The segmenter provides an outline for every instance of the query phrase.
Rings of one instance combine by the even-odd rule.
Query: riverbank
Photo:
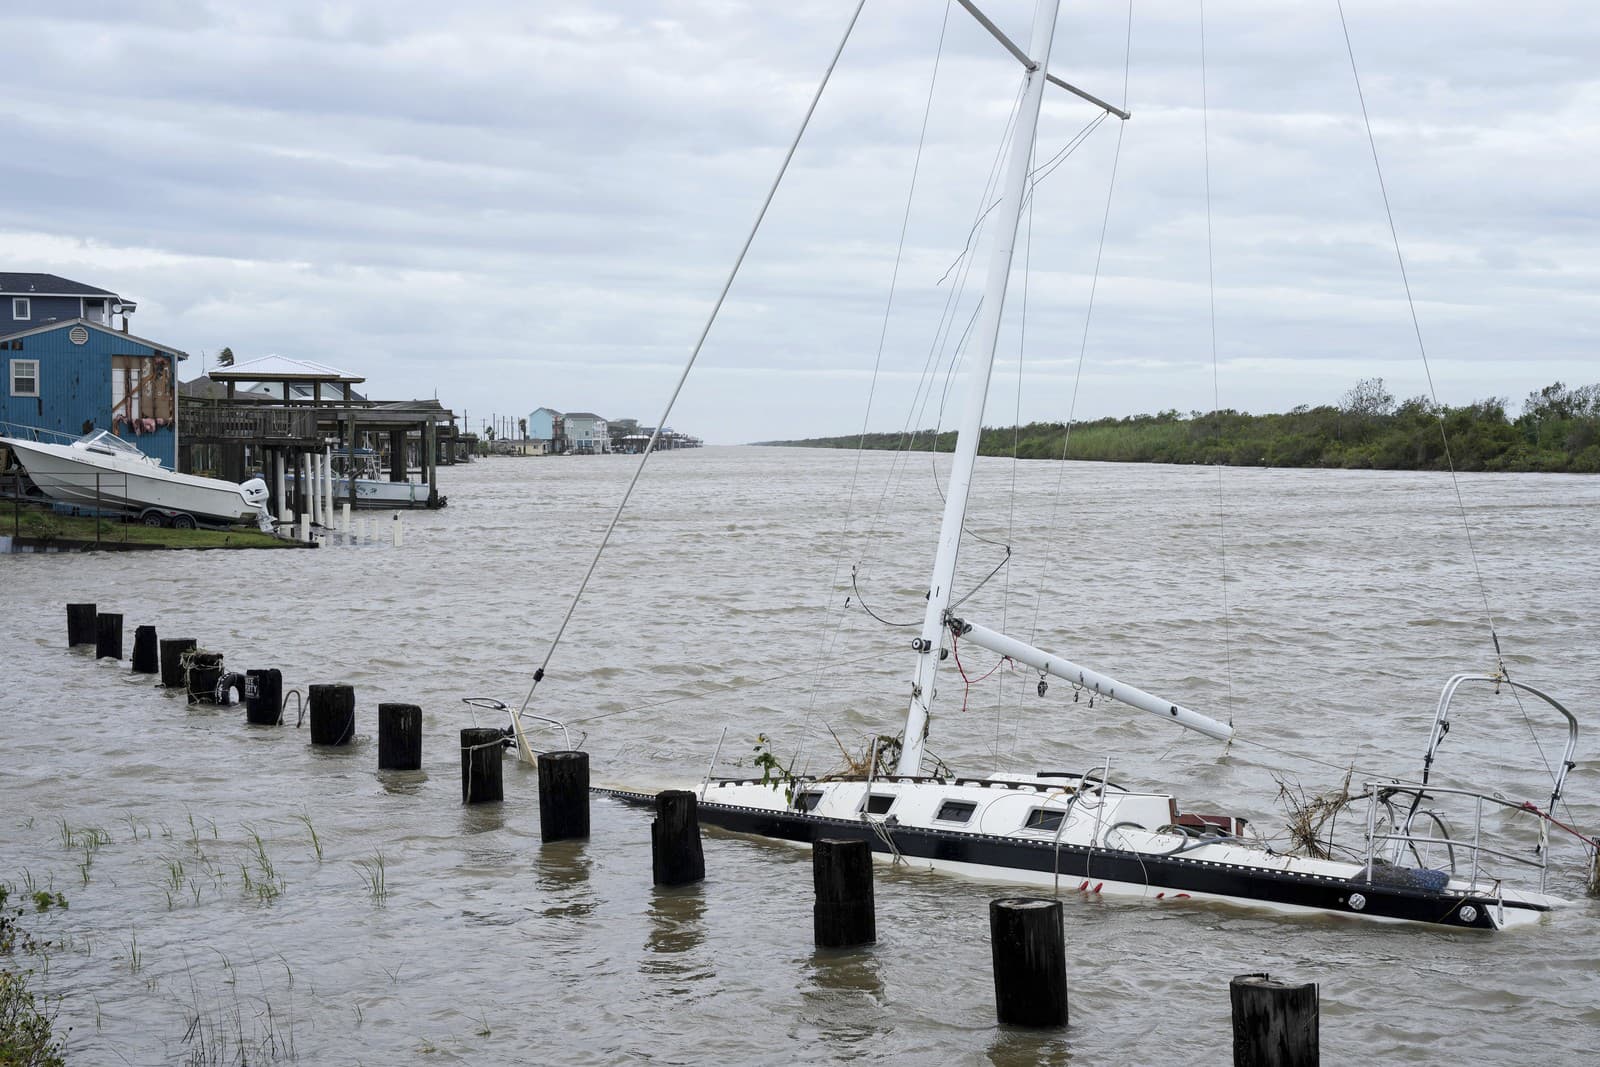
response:
[[[1374,396],[1360,385],[1339,405],[1300,407],[1286,413],[1255,415],[1230,410],[1112,417],[1074,424],[1046,423],[984,429],[979,448],[981,455],[1025,458],[1292,468],[1465,471],[1600,473],[1600,385],[1567,390],[1560,382],[1528,396],[1521,415],[1511,419],[1504,400],[1493,398],[1454,408],[1414,398],[1396,406],[1379,381]],[[759,443],[799,447],[889,450],[952,451],[954,431],[921,430],[907,433],[852,435]]]

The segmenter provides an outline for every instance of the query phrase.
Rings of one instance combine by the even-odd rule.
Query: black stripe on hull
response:
[[[1460,928],[1496,929],[1489,910],[1500,905],[1494,898],[1450,894],[1362,881],[1296,874],[1180,857],[1159,857],[1121,850],[1067,845],[1056,844],[956,831],[879,824],[902,856],[1049,874],[1059,869],[1062,880],[1131,883],[1171,893],[1191,893],[1312,909],[1355,916],[1378,917]],[[701,801],[698,808],[701,821],[727,830],[808,845],[822,838],[866,840],[875,852],[890,854],[891,848],[864,822]],[[654,805],[654,795],[613,789],[594,790],[634,805]],[[1543,912],[1548,907],[1507,900],[1504,908]],[[1361,894],[1367,903],[1359,912],[1348,905],[1352,892]],[[1477,912],[1469,922],[1460,910],[1470,903]]]

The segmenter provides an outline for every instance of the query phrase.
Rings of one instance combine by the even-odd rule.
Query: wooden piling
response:
[[[871,944],[876,942],[874,889],[870,843],[864,840],[820,839],[813,846],[814,910],[814,942],[820,948],[840,948]]]
[[[589,762],[587,753],[579,751],[554,751],[540,754],[537,758],[539,785],[541,839],[546,842],[574,838],[587,838],[590,833],[589,800]]]
[[[1057,899],[1013,897],[994,899],[989,906],[994,980],[998,1020],[1003,1025],[1040,1028],[1065,1026],[1069,1022],[1062,905]]]
[[[282,705],[282,672],[277,669],[257,669],[246,671],[245,701],[246,705],[246,723],[252,725],[277,725],[281,723]]]
[[[156,674],[160,672],[160,662],[157,631],[153,625],[136,626],[131,666],[131,673]]]
[[[461,746],[462,804],[497,803],[503,801],[503,758],[505,735],[500,729],[489,727],[473,727],[460,730]]]
[[[418,705],[402,703],[380,703],[378,707],[378,731],[379,747],[378,766],[380,770],[418,770],[421,766],[422,744],[422,712]]]
[[[182,688],[186,685],[182,660],[184,654],[197,648],[197,641],[191,637],[178,639],[162,639],[158,641],[162,685],[167,688]]]
[[[216,686],[223,672],[224,654],[193,649],[183,655],[183,675],[189,704],[216,704]]]
[[[694,883],[704,880],[705,869],[695,793],[684,790],[667,790],[656,794],[656,818],[651,827],[653,881],[655,885],[672,886]]]
[[[96,643],[97,606],[92,603],[67,604],[68,647]]]
[[[114,613],[98,613],[96,617],[95,634],[96,658],[112,658],[118,660],[122,659],[123,649],[122,631],[123,615]]]
[[[1318,986],[1314,983],[1293,984],[1271,979],[1268,973],[1238,975],[1230,981],[1233,1035],[1233,1062],[1236,1067],[1314,1067],[1320,1062]]]
[[[352,743],[355,735],[355,700],[352,686],[345,684],[313,684],[308,687],[308,711],[311,735],[310,740],[312,745],[337,746]]]

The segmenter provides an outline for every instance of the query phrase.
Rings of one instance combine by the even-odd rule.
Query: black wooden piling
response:
[[[182,688],[186,686],[182,657],[197,648],[197,642],[194,638],[159,639],[160,670],[163,688]]]
[[[704,880],[705,870],[696,794],[685,790],[668,790],[656,794],[656,818],[651,827],[653,880],[655,885],[672,886],[694,883]]]
[[[1234,1067],[1314,1067],[1320,1062],[1318,986],[1314,983],[1294,984],[1271,979],[1267,973],[1238,975],[1230,981],[1233,1035]]]
[[[994,982],[998,1017],[1000,1024],[1040,1028],[1065,1026],[1069,1020],[1062,905],[1057,899],[1014,897],[994,899],[989,906]]]
[[[277,669],[246,670],[245,698],[247,723],[251,725],[277,725],[281,723],[282,703],[282,672]]]
[[[68,647],[74,647],[80,645],[96,643],[96,631],[97,606],[92,603],[67,604]]]
[[[223,674],[224,654],[193,649],[183,654],[181,662],[189,704],[216,704],[216,684]]]
[[[154,626],[143,625],[136,627],[131,666],[131,673],[154,674],[160,673],[160,662],[157,632]]]
[[[352,686],[345,684],[313,684],[309,686],[308,709],[312,745],[338,746],[352,743],[355,735],[355,700]]]
[[[819,948],[842,948],[874,943],[876,939],[874,890],[870,844],[866,840],[820,839],[813,844],[813,871],[815,892],[814,915],[814,941]]]
[[[110,658],[121,660],[123,652],[123,643],[122,636],[123,618],[122,614],[106,613],[99,613],[96,617],[95,634],[96,658]]]
[[[590,833],[589,802],[589,767],[588,754],[580,751],[557,751],[539,754],[538,760],[541,838],[545,842],[574,838],[587,838]]]
[[[460,731],[461,747],[462,803],[467,804],[501,802],[503,798],[503,758],[505,735],[500,729],[489,727],[464,728]]]
[[[380,703],[378,707],[378,731],[379,747],[378,766],[380,770],[417,770],[421,768],[422,745],[422,714],[420,706],[403,703]]]

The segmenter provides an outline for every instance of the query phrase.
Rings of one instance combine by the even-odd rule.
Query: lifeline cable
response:
[[[535,671],[529,690],[513,718],[521,754],[526,758],[528,751],[521,729],[520,715],[528,706],[576,610],[664,427],[733,284],[812,117],[864,6],[866,0],[859,0],[844,33],[826,69],[751,228],[716,299],[685,366],[631,478],[541,663]]]

